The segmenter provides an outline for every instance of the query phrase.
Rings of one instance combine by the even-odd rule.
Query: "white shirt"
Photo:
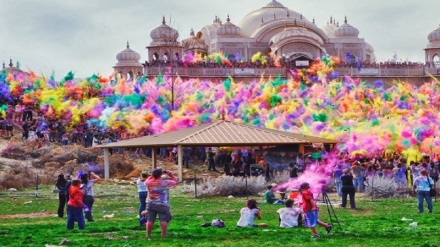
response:
[[[242,208],[240,211],[241,216],[238,222],[237,221],[237,226],[243,227],[252,226],[254,225],[254,219],[257,214],[258,214],[259,210],[255,208],[256,209],[250,209],[246,207],[247,208]]]
[[[280,223],[280,227],[287,228],[295,227],[298,226],[298,217],[302,210],[298,208],[289,208],[285,207],[287,208],[282,208],[278,209],[277,213],[279,214],[281,220]]]

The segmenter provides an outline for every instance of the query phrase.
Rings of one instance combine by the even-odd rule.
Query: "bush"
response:
[[[5,175],[0,178],[0,188],[3,189],[14,188],[18,189],[22,188],[35,186],[37,177],[38,175],[38,184],[55,184],[54,179],[52,175],[42,174],[37,173],[35,170],[27,166],[19,164],[13,164],[9,169]]]
[[[402,191],[397,191],[397,187],[392,179],[390,179],[383,177],[375,177],[373,178],[368,180],[368,185],[365,190],[365,194],[369,196],[373,196],[375,198],[387,198],[398,197],[402,196]]]
[[[288,181],[289,181],[290,177],[290,172],[288,171],[274,171],[270,179],[269,184],[274,183],[278,185],[282,184]]]
[[[9,142],[5,149],[4,148],[0,155],[0,156],[11,159],[21,160],[25,160],[26,158],[26,153],[22,146],[18,143],[15,143]]]
[[[227,196],[231,195],[236,196],[257,195],[264,190],[266,186],[266,182],[265,178],[261,176],[255,177],[247,177],[247,189],[246,186],[246,179],[242,177],[226,176],[225,175],[216,178],[212,177],[204,179],[200,182],[197,186],[198,195],[203,196],[211,197],[212,196]],[[184,192],[190,192],[194,193],[194,181],[190,184],[183,187]]]

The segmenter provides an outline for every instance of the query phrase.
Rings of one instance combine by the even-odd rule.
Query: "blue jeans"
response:
[[[342,196],[341,187],[342,189],[342,182],[335,182],[336,187],[338,195],[341,196]]]
[[[432,199],[430,195],[429,196],[429,191],[417,191],[418,207],[418,212],[421,213],[423,212],[423,200],[426,200],[429,212],[432,213],[433,207],[432,203]]]
[[[85,228],[85,224],[83,212],[83,208],[81,207],[76,207],[68,206],[68,211],[67,209],[68,214],[67,225],[67,229],[73,229],[75,221],[77,221],[79,229],[82,230]]]
[[[139,208],[139,217],[142,218],[142,214],[141,216],[142,211],[146,210],[146,203],[147,195],[147,191],[143,191],[145,192],[138,192],[140,205]]]
[[[189,164],[190,158],[189,156],[183,156],[183,164],[185,168],[189,168]]]
[[[354,185],[358,192],[364,192],[364,186],[363,182],[364,178],[362,177],[358,178],[355,178],[354,181]]]

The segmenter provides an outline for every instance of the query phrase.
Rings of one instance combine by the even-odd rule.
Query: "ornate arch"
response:
[[[291,20],[285,20],[278,22],[272,22],[265,25],[256,30],[251,36],[251,38],[254,38],[256,42],[268,42],[272,37],[278,33],[283,32],[286,27],[290,27],[299,26],[304,28],[311,32],[312,32],[319,36],[323,41],[323,43],[329,43],[330,41],[327,35],[323,31],[313,24],[305,21],[297,21]]]

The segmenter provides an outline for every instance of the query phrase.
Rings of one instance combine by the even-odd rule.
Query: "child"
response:
[[[240,215],[241,215],[239,220],[237,223],[237,227],[250,227],[267,226],[267,224],[263,223],[258,224],[254,224],[254,220],[255,216],[260,220],[261,220],[261,216],[259,208],[258,208],[256,200],[250,198],[247,202],[246,207],[245,207],[240,210]]]
[[[147,210],[143,210],[141,213],[140,220],[139,219],[140,223],[140,226],[146,226],[147,220]]]
[[[272,185],[268,185],[270,186],[267,186],[267,190],[264,193],[265,202],[269,204],[284,204],[285,202],[281,200],[276,199],[274,192],[272,190],[273,186]]]
[[[82,230],[85,228],[85,224],[83,212],[83,193],[81,189],[79,188],[82,181],[78,180],[72,180],[72,183],[69,189],[69,195],[68,208],[67,213],[68,211],[67,228],[69,229],[73,229],[74,227],[74,222],[77,221],[79,229]]]
[[[329,234],[332,229],[332,226],[318,220],[318,212],[319,210],[313,198],[313,195],[310,190],[309,192],[310,186],[308,183],[302,183],[300,186],[299,190],[302,198],[302,202],[301,202],[303,214],[304,223],[305,227],[310,228],[313,234],[312,237],[314,238],[318,238],[320,237],[316,229],[316,225],[318,224],[324,227]]]
[[[292,199],[287,199],[285,203],[286,208],[282,208],[278,209],[277,213],[279,214],[279,226],[285,228],[289,228],[298,226],[298,219],[302,211],[300,208],[293,208],[294,202]]]

